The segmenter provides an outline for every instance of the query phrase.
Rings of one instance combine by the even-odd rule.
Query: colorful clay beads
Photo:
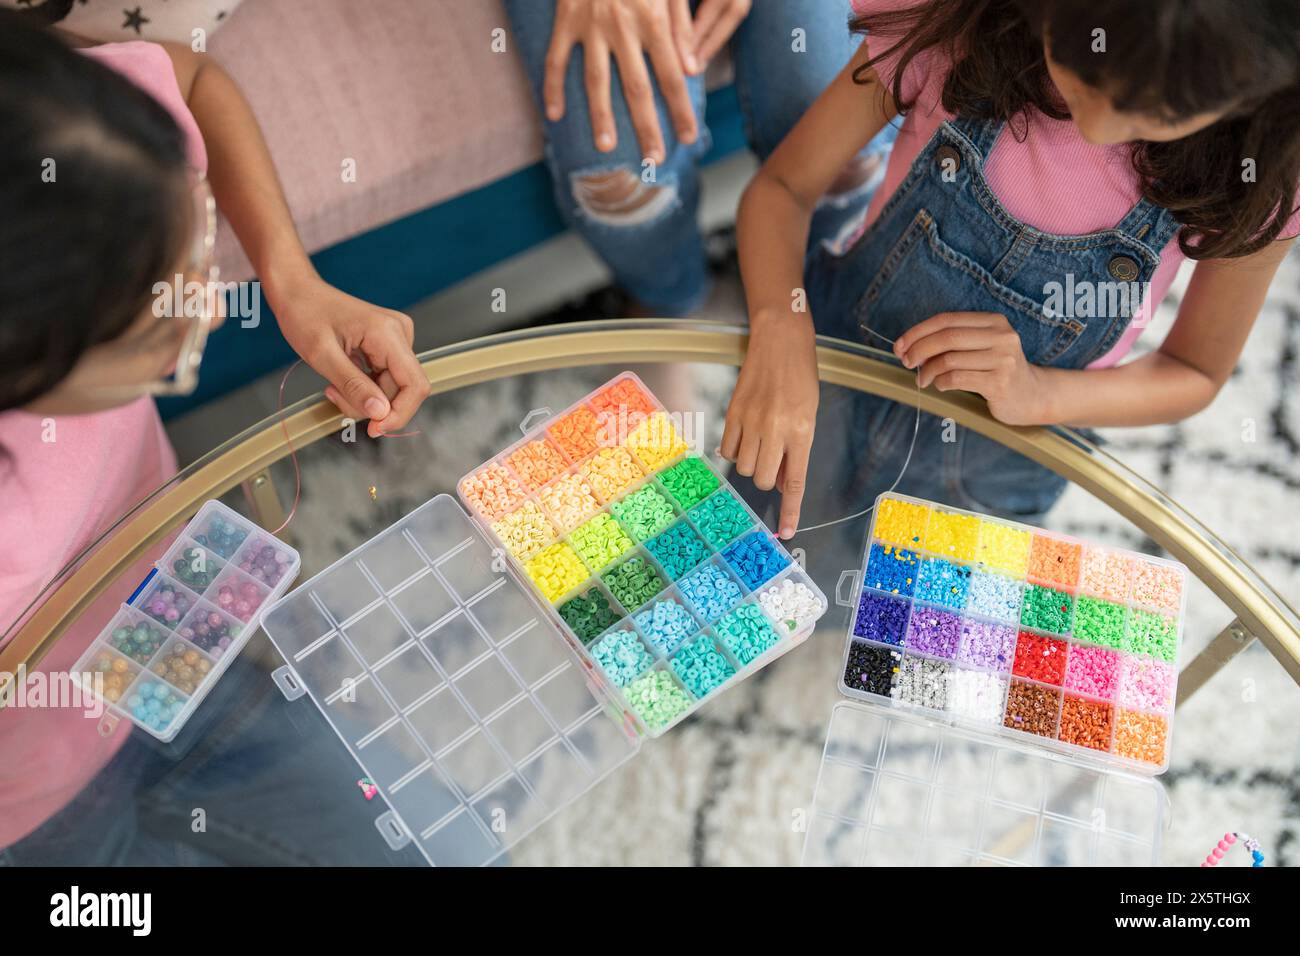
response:
[[[1010,683],[1003,725],[1008,728],[1039,736],[1055,737],[1057,724],[1057,716],[1061,701],[1061,691],[1014,678]]]
[[[1027,570],[1032,536],[1030,532],[1000,523],[986,521],[981,524],[979,540],[974,560],[987,567],[1018,577],[1024,576]]]
[[[594,412],[586,406],[581,406],[549,427],[546,434],[556,446],[574,462],[582,460],[599,446],[599,436],[601,427]]]
[[[138,669],[125,658],[106,649],[101,649],[94,656],[90,665],[92,672],[102,675],[102,694],[105,699],[117,703],[138,674]]]
[[[759,531],[749,534],[730,545],[722,552],[724,557],[743,583],[751,590],[755,590],[790,565],[790,560],[775,547],[766,533]]]
[[[1016,641],[1016,631],[1008,626],[988,622],[970,620],[963,622],[961,643],[957,658],[959,662],[989,671],[1004,673],[1010,670],[1013,660]]]
[[[507,461],[524,486],[531,490],[535,491],[565,471],[569,464],[557,447],[550,441],[542,439],[528,442],[520,447],[508,457]]]
[[[884,644],[901,645],[905,636],[910,605],[904,601],[864,592],[860,600],[856,615],[853,633],[858,636]]]
[[[1074,636],[1079,640],[1114,648],[1123,647],[1127,626],[1127,609],[1123,606],[1099,599],[1083,595],[1078,598],[1073,625]]]
[[[1064,634],[1070,631],[1074,599],[1070,593],[1032,584],[1026,587],[1021,613],[1021,625],[1058,634]]]
[[[1131,610],[1129,617],[1129,625],[1125,640],[1124,649],[1133,653],[1144,654],[1166,662],[1172,662],[1176,659],[1177,643],[1177,622],[1160,614],[1137,610]]]
[[[140,681],[126,699],[126,706],[135,720],[157,731],[162,731],[171,725],[185,705],[188,699],[162,680]]]
[[[760,605],[772,620],[784,624],[788,633],[796,633],[812,625],[826,610],[820,597],[803,582],[788,576],[779,583],[764,588],[758,595]]]
[[[751,529],[756,523],[744,506],[729,491],[719,491],[689,512],[689,517],[713,548],[721,548]]]
[[[652,414],[657,410],[655,403],[635,381],[627,377],[617,381],[608,387],[598,392],[587,403],[606,429],[611,422],[622,422],[633,421]]]
[[[592,573],[599,573],[615,560],[633,547],[633,542],[609,514],[601,513],[569,534],[569,542]]]
[[[113,629],[109,636],[109,642],[114,649],[139,664],[147,664],[162,645],[165,638],[165,632],[157,626],[142,621],[138,623],[126,622]]]
[[[721,568],[710,562],[681,580],[678,585],[680,591],[695,612],[707,623],[711,624],[736,605],[743,597],[742,588]]]
[[[931,510],[928,506],[895,498],[882,498],[876,508],[874,524],[874,536],[882,541],[914,548],[921,543],[929,522]]]
[[[706,633],[701,634],[685,644],[673,656],[669,664],[673,671],[696,699],[702,698],[718,688],[737,672],[735,668],[720,651],[711,636]]]
[[[604,573],[601,579],[619,603],[624,607],[630,609],[637,609],[660,593],[666,587],[666,583],[649,562],[638,556],[633,556],[621,564]]]
[[[156,676],[165,680],[174,687],[187,695],[193,694],[197,686],[211,669],[213,663],[192,645],[177,639],[159,659],[151,665],[150,669]]]
[[[1172,709],[1174,701],[1174,691],[1177,675],[1172,665],[1145,657],[1128,656],[1124,661],[1120,682],[1119,703],[1124,707],[1164,713]]]
[[[224,564],[205,548],[198,546],[190,546],[181,548],[172,562],[171,570],[174,577],[197,593],[201,592],[214,581]]]
[[[611,512],[635,542],[640,543],[660,533],[676,519],[676,514],[667,499],[653,486],[647,485],[611,505]]]
[[[600,504],[593,495],[590,484],[581,476],[571,475],[559,479],[539,492],[539,500],[559,533],[564,535],[600,511]]]
[[[1125,554],[1098,547],[1090,546],[1085,549],[1082,566],[1080,588],[1083,594],[1113,602],[1124,602],[1128,595],[1133,574],[1134,560]]]
[[[777,644],[780,637],[759,609],[751,604],[742,604],[722,617],[716,624],[714,630],[729,652],[745,667]]]
[[[1114,714],[1113,708],[1108,704],[1066,694],[1063,703],[1058,739],[1064,742],[1095,750],[1106,751],[1110,746]]]
[[[548,601],[555,601],[583,583],[589,576],[585,566],[575,551],[566,543],[558,542],[544,549],[525,564],[525,571]]]
[[[874,544],[870,547],[864,585],[874,589],[907,596],[913,594],[916,584],[919,557],[916,552],[888,544]]]
[[[951,673],[948,691],[947,710],[977,723],[998,724],[1002,718],[1007,690],[1007,681],[991,673],[958,669]]]
[[[574,633],[584,644],[588,644],[622,618],[621,610],[612,606],[608,597],[598,588],[592,588],[586,592],[571,599],[560,606],[557,612]]]
[[[1165,763],[1168,731],[1168,722],[1164,717],[1132,711],[1121,708],[1118,713],[1115,733],[1114,752],[1123,757],[1151,764],[1161,764]]]
[[[924,548],[930,552],[963,561],[974,560],[980,535],[980,520],[974,516],[937,510],[933,510],[924,538]]]
[[[667,670],[653,670],[630,684],[623,690],[628,703],[650,730],[656,731],[664,728],[692,706],[693,702]]]
[[[636,455],[649,472],[658,471],[688,450],[686,444],[665,412],[656,412],[645,419],[628,435],[624,445]]]
[[[977,570],[972,576],[967,599],[967,609],[969,613],[1005,623],[1017,623],[1020,619],[1023,586],[1020,581],[1000,574]]]
[[[1065,641],[1023,631],[1018,635],[1012,671],[1015,675],[1058,686],[1063,683],[1067,661],[1067,645]]]
[[[634,624],[652,647],[665,656],[673,653],[681,643],[695,631],[697,626],[690,612],[675,600],[666,598],[657,601],[633,618]]]
[[[214,603],[224,611],[233,615],[245,623],[250,620],[266,596],[266,592],[256,583],[231,576],[218,585]]]
[[[1079,544],[1044,535],[1034,535],[1029,558],[1028,577],[1030,581],[1057,588],[1074,588],[1079,580],[1082,548]]]
[[[705,543],[687,522],[680,521],[660,535],[646,542],[645,546],[664,570],[673,580],[677,580],[693,569],[709,556],[709,550]]]
[[[935,608],[916,606],[911,614],[906,641],[909,650],[949,659],[955,657],[961,640],[962,621],[958,615]]]
[[[915,587],[915,598],[919,601],[941,605],[959,610],[965,605],[971,579],[971,569],[967,566],[940,559],[924,559],[920,564]]]
[[[887,696],[891,694],[893,683],[901,665],[901,655],[888,649],[852,640],[850,645],[843,679],[846,687],[872,694]]]
[[[536,504],[530,501],[492,525],[492,529],[514,556],[521,561],[527,561],[543,548],[556,541],[557,532]]]
[[[459,487],[462,497],[488,521],[495,521],[519,507],[526,498],[526,493],[517,480],[501,465],[491,464],[462,481]]]
[[[1176,569],[1162,564],[1138,561],[1133,580],[1132,598],[1135,602],[1155,610],[1175,614],[1180,611],[1182,599],[1182,574]]]
[[[602,448],[579,469],[579,474],[601,502],[609,502],[639,484],[645,478],[642,471],[627,450],[620,448]]]
[[[701,458],[689,456],[665,471],[659,477],[660,482],[681,509],[686,510],[701,502],[720,487],[721,481]]]
[[[1067,689],[1110,701],[1115,698],[1119,682],[1121,658],[1119,652],[1107,648],[1084,645],[1074,645],[1070,648],[1064,684]]]
[[[615,684],[620,687],[626,687],[643,674],[654,662],[654,657],[631,629],[621,629],[608,634],[591,647],[592,656]]]

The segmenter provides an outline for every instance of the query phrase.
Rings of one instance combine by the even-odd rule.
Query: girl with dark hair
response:
[[[220,67],[182,46],[132,42],[82,49],[17,13],[0,9],[0,503],[0,634],[6,630],[44,584],[128,509],[176,472],[152,396],[192,388],[208,330],[220,321],[212,264],[217,201],[248,252],[287,340],[331,384],[326,394],[350,417],[370,420],[370,434],[402,427],[428,393],[427,379],[413,353],[410,318],[349,297],[319,279],[299,242],[256,121],[240,93]],[[79,710],[2,708],[0,712],[0,848],[20,839],[74,797],[126,740],[129,726],[104,739]],[[44,670],[67,670],[94,635],[66,635],[41,664]],[[172,292],[178,275],[187,289],[179,308]]]
[[[857,56],[764,165],[744,196],[737,229],[751,325],[750,347],[729,410],[721,451],[760,487],[782,490],[781,533],[788,538],[797,528],[819,398],[813,329],[891,350],[924,386],[978,393],[996,418],[1011,424],[1136,425],[1177,421],[1205,409],[1231,374],[1276,271],[1300,229],[1300,4],[1287,0],[856,0],[853,28],[867,37]],[[1065,481],[1004,447],[926,415],[902,490],[982,511],[1033,518],[1052,506]],[[848,160],[900,115],[902,123],[884,180],[861,223],[835,242],[805,249],[811,212]],[[914,410],[879,398],[861,398],[843,426],[863,435],[852,479],[865,500],[888,486],[904,465],[913,431]],[[1120,365],[1186,258],[1196,263],[1175,324],[1157,351]]]

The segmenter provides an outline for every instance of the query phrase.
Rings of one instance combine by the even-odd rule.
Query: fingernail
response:
[[[789,526],[781,528],[781,537],[786,540],[792,538],[795,532],[793,528]]]
[[[558,104],[547,104],[546,110],[547,118],[552,122],[557,121],[562,118],[562,114]]]
[[[612,134],[608,133],[600,133],[597,139],[597,144],[600,149],[605,150],[613,149],[614,144],[614,138]]]
[[[694,54],[687,53],[685,60],[685,64],[688,71],[694,73],[698,71],[699,67],[698,60]]]
[[[373,419],[384,417],[387,413],[388,409],[387,403],[376,397],[371,397],[364,402],[364,410],[369,417]]]

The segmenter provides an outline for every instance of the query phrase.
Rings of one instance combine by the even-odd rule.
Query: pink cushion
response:
[[[311,252],[484,185],[536,162],[543,154],[537,111],[499,0],[317,0],[309,5],[289,0],[247,0],[211,40],[210,51],[239,84],[262,125],[302,239]],[[252,271],[230,228],[223,227],[217,249],[224,279],[247,279]],[[493,29],[504,29],[510,53],[493,53]],[[355,182],[343,181],[344,160],[355,159]]]

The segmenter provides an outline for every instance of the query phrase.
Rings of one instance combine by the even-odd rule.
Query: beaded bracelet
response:
[[[1251,853],[1252,861],[1252,867],[1263,867],[1264,855],[1260,849],[1260,842],[1244,833],[1238,832],[1228,832],[1200,865],[1202,868],[1215,866],[1223,857],[1228,849],[1240,839],[1244,848]]]

